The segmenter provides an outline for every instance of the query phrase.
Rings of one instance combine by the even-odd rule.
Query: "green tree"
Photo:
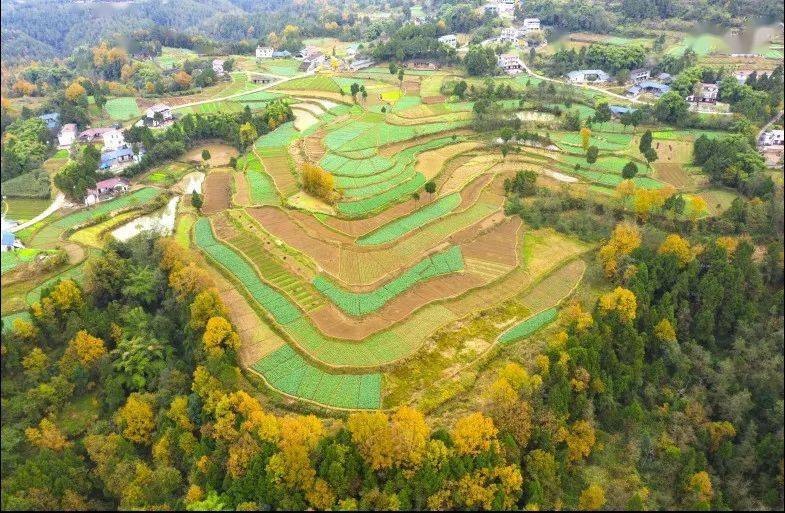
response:
[[[596,162],[598,157],[599,151],[597,146],[592,145],[588,148],[587,152],[586,157],[588,164],[592,164]]]
[[[203,205],[203,202],[202,195],[195,191],[191,194],[191,204],[197,211],[201,211],[200,210]]]
[[[637,165],[634,162],[630,161],[623,167],[622,173],[622,177],[626,179],[630,179],[635,177],[638,171]]]

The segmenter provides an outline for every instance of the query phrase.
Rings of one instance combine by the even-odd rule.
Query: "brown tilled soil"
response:
[[[419,96],[420,92],[420,82],[413,80],[404,80],[403,84],[403,88],[406,95]]]
[[[230,157],[237,157],[239,153],[237,149],[219,141],[209,141],[196,146],[185,154],[180,160],[187,162],[202,162],[202,150],[207,149],[210,153],[211,157],[208,162],[212,166],[228,166]]]
[[[472,289],[488,284],[495,277],[468,272],[460,272],[433,278],[418,284],[406,292],[396,297],[375,313],[358,319],[347,315],[331,303],[309,314],[316,326],[327,335],[342,338],[359,340],[406,318],[420,308],[434,301],[445,300],[448,305],[451,299]],[[479,237],[476,242],[463,246],[464,256],[487,260],[490,263],[507,265],[504,271],[509,272],[516,264],[517,245],[519,238],[520,219],[516,218],[499,224],[493,229]],[[477,249],[490,244],[497,244],[493,251],[485,253]]]
[[[228,172],[218,171],[214,171],[207,174],[203,186],[205,196],[202,211],[207,215],[229,208],[230,204],[232,175]]]
[[[235,185],[235,189],[234,204],[242,206],[246,206],[250,204],[250,192],[245,173],[239,172],[234,173]]]
[[[287,197],[298,192],[297,180],[290,170],[289,164],[291,158],[289,155],[269,156],[262,156],[257,153],[257,156],[262,164],[266,173],[272,178],[276,187],[283,197]]]
[[[677,188],[688,188],[694,186],[694,182],[688,171],[684,171],[683,164],[677,163],[654,163],[653,165],[655,172],[654,177],[671,184],[672,185]]]
[[[444,96],[440,95],[437,96],[423,97],[421,102],[427,105],[444,103],[446,99]]]

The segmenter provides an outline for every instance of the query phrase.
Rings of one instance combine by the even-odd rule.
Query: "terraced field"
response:
[[[229,204],[218,210],[205,209],[192,228],[194,246],[231,285],[221,294],[234,304],[231,313],[243,340],[243,364],[285,398],[337,409],[379,409],[387,371],[407,366],[440,330],[514,298],[520,302],[519,315],[538,312],[522,321],[511,317],[499,343],[521,340],[555,319],[558,306],[582,278],[585,265],[579,257],[589,247],[551,231],[530,231],[519,219],[504,216],[504,181],[524,166],[562,172],[572,180],[596,183],[619,181],[634,134],[610,122],[595,129],[592,143],[602,147],[602,157],[591,167],[584,161],[579,134],[554,132],[553,138],[562,150],[538,150],[505,157],[466,128],[472,116],[472,102],[423,102],[438,96],[445,75],[413,74],[403,86],[371,69],[367,74],[348,76],[318,73],[290,80],[270,92],[246,94],[242,101],[265,101],[269,94],[288,94],[299,117],[260,137],[248,153],[239,157]],[[323,204],[301,192],[300,165],[311,161],[330,173],[340,196],[334,204]],[[350,106],[338,99],[355,82],[364,84],[370,95]],[[659,185],[640,166],[639,185]],[[499,104],[504,109],[518,109],[517,101]],[[433,180],[436,191],[426,194],[424,184]]]

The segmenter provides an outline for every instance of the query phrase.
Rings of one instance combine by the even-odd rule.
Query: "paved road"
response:
[[[175,106],[172,110],[177,110],[183,108],[201,104],[210,103],[226,100],[259,92],[273,87],[283,82],[315,73],[315,71],[313,71],[295,75],[291,77],[286,77],[269,73],[253,72],[248,72],[254,74],[259,74],[273,77],[277,80],[250,90],[243,91],[226,96],[221,96],[208,99],[191,102]]]
[[[61,191],[48,207],[42,212],[33,218],[10,229],[11,232],[17,232],[46,218],[62,207],[65,202],[65,196]]]

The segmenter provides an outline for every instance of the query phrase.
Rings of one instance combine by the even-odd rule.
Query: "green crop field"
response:
[[[3,200],[3,211],[8,219],[13,219],[20,222],[30,220],[45,210],[51,203],[50,199],[14,198],[8,198]]]
[[[334,93],[338,93],[341,91],[341,87],[333,78],[319,75],[313,75],[311,76],[296,78],[279,84],[275,87],[285,90],[306,90],[327,92]]]
[[[119,121],[125,121],[141,115],[140,111],[135,98],[131,97],[121,97],[117,98],[108,99],[104,107],[104,108],[111,119]]]
[[[544,326],[554,321],[557,317],[558,313],[558,309],[554,307],[540,312],[517,324],[500,335],[498,340],[501,344],[505,344],[516,341],[529,336]]]
[[[10,251],[4,252],[0,261],[0,274],[4,274],[7,272],[11,271],[20,265],[34,260],[38,255],[42,253],[42,250],[33,248],[21,248]]]
[[[440,199],[433,203],[406,216],[399,218],[360,238],[356,241],[360,245],[374,245],[386,243],[394,240],[402,236],[411,231],[423,226],[433,220],[448,214],[460,204],[461,199],[459,193],[454,193]]]
[[[290,346],[285,345],[260,360],[251,367],[262,375],[271,387],[289,395],[312,401],[327,406],[348,409],[379,409],[381,401],[381,377],[380,373],[358,374],[331,374],[309,363]]]
[[[316,289],[327,297],[343,311],[354,316],[361,316],[374,312],[399,295],[405,292],[419,283],[434,277],[448,274],[464,269],[464,263],[459,246],[453,246],[447,251],[430,256],[426,258],[399,276],[374,291],[359,293],[345,290],[326,278],[319,276],[313,279],[313,284]]]

